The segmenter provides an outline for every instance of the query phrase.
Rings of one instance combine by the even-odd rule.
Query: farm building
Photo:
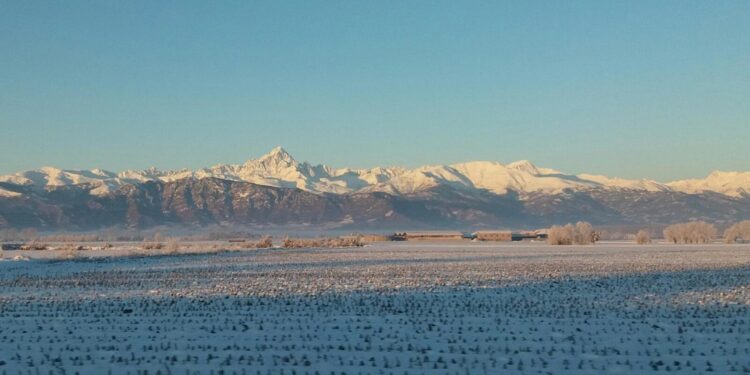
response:
[[[0,249],[3,250],[21,250],[23,245],[24,244],[10,243],[5,243],[4,245],[3,243]]]
[[[511,231],[478,231],[473,234],[475,238],[480,241],[511,241],[513,235]]]
[[[391,238],[392,240],[399,241],[428,240],[460,240],[464,238],[464,234],[462,232],[444,231],[425,231],[421,232],[407,232],[395,233]]]
[[[546,233],[539,231],[522,231],[518,232],[504,231],[496,231],[486,230],[484,231],[478,231],[473,234],[474,238],[480,241],[512,241],[535,240],[545,239],[547,237]]]
[[[547,238],[547,234],[546,231],[523,231],[521,232],[513,233],[512,237],[512,241],[535,240],[543,240]]]
[[[362,243],[370,243],[387,241],[392,240],[392,236],[376,234],[352,234],[350,235],[342,236],[338,238],[349,240],[357,240]]]

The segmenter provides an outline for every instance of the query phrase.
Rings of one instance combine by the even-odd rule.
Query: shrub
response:
[[[282,242],[282,247],[285,248],[293,248],[297,247],[297,241],[292,239],[288,237],[286,237]]]
[[[164,244],[163,244],[159,242],[146,242],[141,245],[141,249],[146,250],[159,250],[163,248],[164,248]]]
[[[46,250],[48,247],[48,245],[41,243],[33,241],[32,242],[26,243],[22,245],[21,246],[21,250]]]
[[[361,236],[353,236],[351,237],[345,237],[341,238],[333,239],[333,247],[358,247],[365,246]]]
[[[635,236],[635,242],[642,245],[645,244],[650,244],[651,242],[651,236],[649,232],[645,230],[639,230]]]
[[[750,220],[746,220],[735,224],[725,230],[724,235],[724,239],[726,243],[734,243],[739,240],[746,241],[750,241]]]
[[[665,240],[678,244],[708,243],[717,236],[717,231],[714,225],[701,221],[696,221],[692,222],[671,225],[664,229],[663,233]]]
[[[564,226],[553,226],[549,229],[547,242],[551,245],[572,245],[573,233],[574,229],[572,224],[568,224]]]
[[[265,236],[261,238],[261,240],[254,246],[257,248],[272,248],[273,246],[272,237],[270,236]]]

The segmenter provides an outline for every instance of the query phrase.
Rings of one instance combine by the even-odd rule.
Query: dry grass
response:
[[[273,245],[272,237],[270,236],[264,236],[257,242],[245,242],[240,246],[244,249],[264,249],[271,248],[275,245]]]
[[[58,250],[69,251],[79,251],[88,250],[88,249],[81,245],[70,243],[66,243],[58,248]]]
[[[160,250],[164,248],[164,244],[160,242],[145,242],[139,247],[143,250]]]
[[[182,248],[181,243],[173,240],[172,240],[168,242],[164,248],[165,249],[167,254],[177,254],[179,253],[181,248]]]
[[[33,250],[37,251],[46,250],[50,247],[46,244],[34,241],[23,244],[21,247],[21,250]]]
[[[338,238],[325,238],[303,239],[299,239],[285,238],[281,246],[288,249],[295,248],[330,248],[353,247],[361,247],[363,244],[359,237],[342,237]]]
[[[57,259],[65,260],[78,259],[83,258],[83,253],[82,255],[83,248],[79,246],[70,246],[66,247],[57,253]]]

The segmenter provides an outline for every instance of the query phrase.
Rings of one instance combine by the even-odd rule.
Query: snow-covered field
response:
[[[750,245],[659,245],[599,244],[594,246],[554,247],[533,244],[421,243],[380,243],[362,249],[254,250],[214,254],[62,260],[46,259],[13,261],[14,252],[6,251],[0,265],[0,374],[46,374],[50,373],[211,374],[586,374],[666,372],[681,374],[718,373],[750,373]]]

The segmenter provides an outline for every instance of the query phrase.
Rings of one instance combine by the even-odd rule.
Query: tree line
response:
[[[664,240],[676,244],[702,244],[709,243],[718,237],[718,231],[715,225],[702,221],[693,221],[684,223],[673,224],[666,227],[662,232]],[[583,245],[592,244],[598,241],[600,237],[600,233],[596,231],[589,222],[580,221],[574,224],[570,223],[560,226],[552,226],[548,231],[547,243],[553,245]],[[723,238],[725,243],[750,242],[750,219],[732,225],[724,231]],[[632,238],[638,244],[648,244],[652,242],[651,232],[647,230],[640,230]]]

